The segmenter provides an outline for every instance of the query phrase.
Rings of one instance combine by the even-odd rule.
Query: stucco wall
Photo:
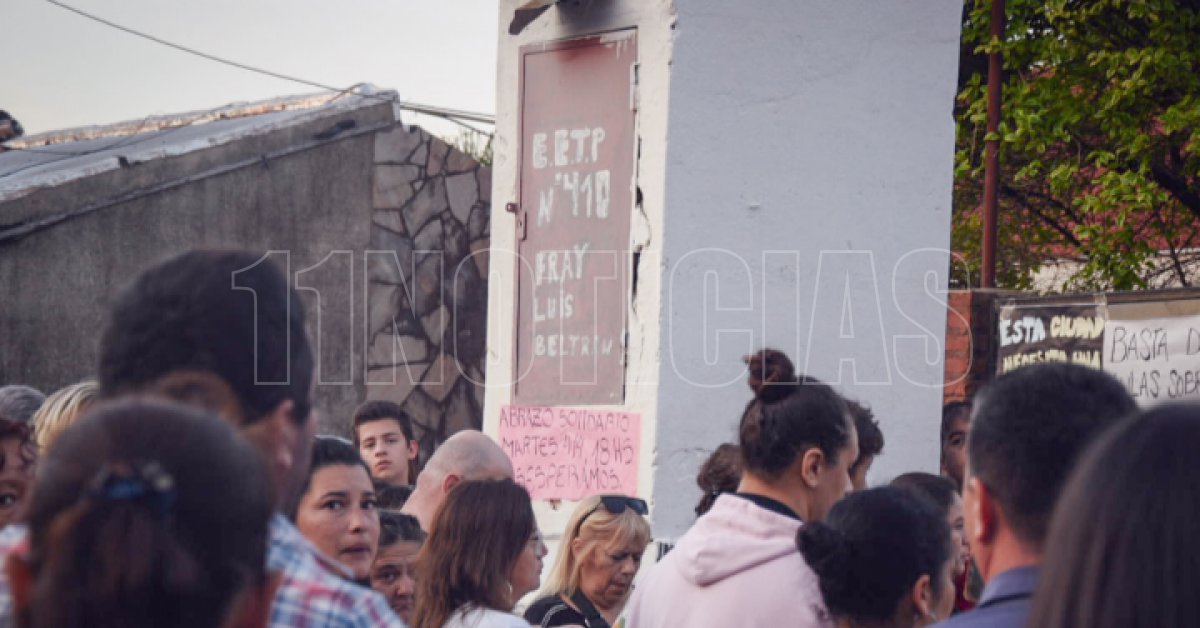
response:
[[[903,470],[935,470],[942,380],[953,145],[952,109],[956,72],[960,7],[949,0],[873,0],[742,3],[707,0],[563,4],[547,12],[516,37],[506,33],[517,0],[500,2],[493,252],[485,428],[495,433],[500,407],[511,401],[514,265],[495,263],[498,255],[512,256],[516,221],[500,209],[518,196],[519,46],[631,27],[638,28],[639,78],[637,187],[642,195],[629,240],[642,251],[629,314],[625,409],[641,413],[644,419],[639,490],[651,500],[655,537],[669,541],[690,526],[698,493],[693,482],[697,466],[717,443],[735,438],[736,421],[750,394],[741,357],[766,345],[786,350],[805,369],[873,407],[889,442],[870,479],[880,482]],[[539,517],[546,532],[557,533],[572,505],[540,504]]]
[[[937,470],[945,319],[954,129],[951,114],[955,87],[961,5],[951,0],[802,0],[756,3],[693,0],[679,4],[671,78],[664,241],[664,309],[654,485],[656,535],[669,536],[686,530],[697,494],[693,481],[696,467],[717,443],[736,438],[736,422],[750,394],[741,357],[766,345],[786,351],[798,367],[873,407],[887,443],[870,474],[872,484],[909,470]]]

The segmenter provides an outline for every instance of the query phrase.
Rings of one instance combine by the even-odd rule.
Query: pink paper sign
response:
[[[501,410],[498,437],[500,445],[513,462],[516,481],[526,487],[534,499],[566,499],[575,500],[595,494],[615,494],[636,495],[638,462],[640,454],[640,414],[620,411],[565,407],[503,406]]]

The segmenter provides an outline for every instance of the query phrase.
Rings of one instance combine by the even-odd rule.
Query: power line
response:
[[[287,81],[305,85],[329,91],[341,92],[337,98],[357,86],[343,89],[306,79],[261,68],[221,57],[179,44],[174,43],[155,36],[114,22],[55,0],[45,0],[49,3],[88,19],[132,35],[196,56],[221,64]],[[372,94],[355,94],[360,96],[395,103],[402,109],[443,118],[459,125],[473,132],[491,136],[491,134],[464,123],[460,120],[494,124],[494,116],[484,114],[403,101],[397,97]]]

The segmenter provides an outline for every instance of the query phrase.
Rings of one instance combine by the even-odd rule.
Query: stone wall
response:
[[[386,399],[401,404],[416,422],[424,455],[449,435],[464,428],[481,429],[484,383],[491,170],[466,154],[418,128],[399,126],[376,136],[373,172],[373,219],[367,262],[368,345],[366,382],[368,399]]]

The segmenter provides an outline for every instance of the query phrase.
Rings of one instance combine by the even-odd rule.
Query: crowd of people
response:
[[[413,417],[391,401],[368,401],[347,418],[352,438],[316,434],[312,356],[302,305],[280,270],[251,253],[195,250],[148,268],[120,293],[106,317],[94,378],[50,394],[12,383],[0,389],[0,627],[108,627],[410,626],[428,628],[755,626],[872,627],[1119,627],[1200,626],[1200,600],[1185,591],[1200,573],[1190,548],[1200,500],[1187,482],[1200,470],[1200,407],[1173,404],[1139,411],[1121,383],[1101,371],[1071,364],[1035,364],[999,377],[974,399],[945,406],[941,424],[941,475],[911,471],[870,489],[866,474],[884,448],[883,432],[870,409],[796,369],[784,353],[767,349],[747,358],[751,396],[737,424],[737,442],[720,445],[696,474],[701,493],[694,524],[655,565],[641,565],[652,538],[649,504],[633,495],[594,495],[579,501],[561,531],[551,567],[529,493],[513,480],[513,465],[498,445],[480,431],[460,431],[439,444],[422,464]],[[232,298],[229,277],[235,273],[252,298]]]

